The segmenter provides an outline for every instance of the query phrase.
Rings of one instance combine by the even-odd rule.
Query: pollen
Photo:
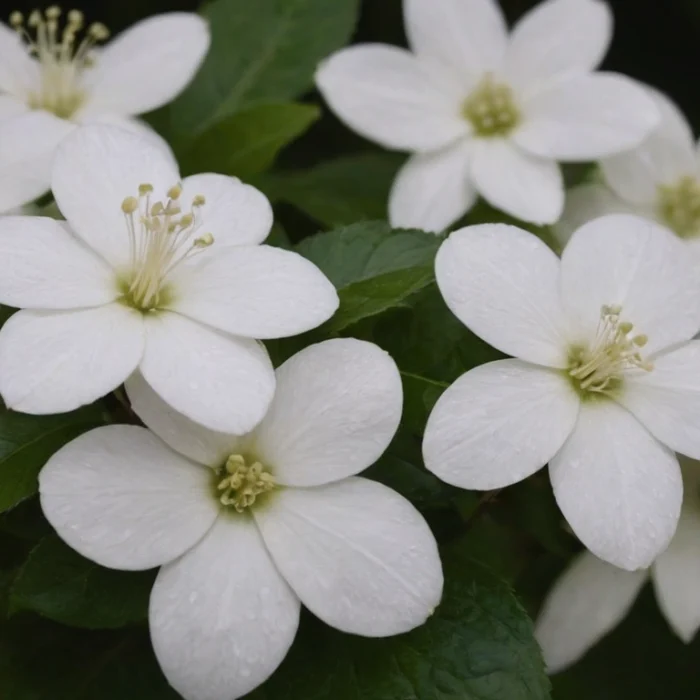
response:
[[[259,461],[248,462],[243,455],[235,454],[229,457],[219,474],[216,490],[219,501],[224,506],[234,508],[238,513],[242,513],[253,505],[260,496],[274,489],[276,484],[272,476]]]
[[[515,101],[512,89],[508,85],[496,82],[491,75],[486,75],[464,102],[462,109],[462,113],[465,119],[471,123],[476,134],[481,137],[500,137],[509,135],[520,121],[520,112]]]
[[[663,185],[659,187],[658,196],[658,213],[662,221],[681,238],[692,238],[700,235],[700,181],[693,176],[684,176],[675,185]]]
[[[109,31],[102,23],[94,23],[85,28],[83,13],[77,10],[70,10],[62,21],[63,12],[59,6],[51,6],[42,13],[35,9],[26,19],[21,12],[15,11],[10,16],[10,23],[26,44],[29,54],[38,61],[40,68],[40,89],[27,95],[29,108],[46,110],[63,119],[71,119],[85,101],[85,94],[82,83],[83,74],[94,62],[93,47],[109,37]],[[79,32],[85,32],[82,40],[78,41]]]
[[[570,363],[567,373],[578,392],[584,396],[591,397],[614,394],[619,388],[626,374],[636,371],[651,372],[654,365],[642,356],[641,350],[648,342],[647,335],[635,333],[633,323],[621,320],[622,308],[618,305],[604,305],[601,309],[601,314],[595,338],[590,347],[578,346],[571,348],[569,356]]]

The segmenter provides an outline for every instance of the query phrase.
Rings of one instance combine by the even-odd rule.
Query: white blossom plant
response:
[[[558,238],[564,242],[577,227],[597,217],[612,213],[631,213],[657,221],[671,230],[685,242],[696,257],[700,260],[700,151],[690,126],[680,109],[667,97],[656,89],[647,88],[655,100],[662,116],[661,122],[651,135],[636,148],[601,160],[598,175],[594,181],[574,187],[568,194],[563,215],[555,228]]]
[[[348,47],[330,56],[320,67],[315,81],[330,107],[353,130],[387,148],[413,152],[395,180],[389,200],[389,215],[392,225],[440,232],[465,214],[480,195],[496,207],[520,219],[540,224],[551,224],[560,217],[564,203],[564,187],[558,161],[590,161],[634,147],[646,137],[659,121],[658,109],[642,87],[622,75],[594,71],[603,58],[612,36],[612,18],[608,5],[600,0],[546,0],[522,17],[509,34],[497,0],[404,0],[404,24],[412,52],[390,45],[368,44]]]
[[[76,130],[58,147],[52,175],[52,190],[66,223],[43,217],[0,216],[0,303],[21,308],[0,330],[0,393],[8,407],[27,413],[46,414],[69,411],[114,390],[137,369],[168,404],[211,429],[247,433],[264,416],[274,392],[274,370],[260,340],[294,335],[319,325],[333,314],[339,302],[335,289],[317,267],[296,253],[264,245],[272,224],[272,211],[266,196],[235,178],[209,173],[181,178],[171,158],[148,139],[114,126],[86,126]]]
[[[437,284],[449,308],[474,333],[499,350],[514,357],[485,364],[465,373],[442,394],[428,419],[423,446],[425,466],[445,481],[466,489],[495,490],[526,478],[547,463],[556,501],[575,534],[598,557],[623,569],[647,568],[671,540],[679,518],[683,488],[676,452],[700,459],[700,341],[691,340],[700,327],[700,278],[681,241],[666,229],[645,219],[627,215],[613,215],[596,219],[575,232],[559,259],[539,238],[516,227],[496,224],[467,227],[451,234],[438,250],[435,266]]]
[[[682,460],[685,494],[683,506],[677,530],[668,548],[655,560],[650,569],[630,572],[615,567],[600,560],[586,551],[577,556],[556,582],[544,602],[536,624],[536,637],[542,649],[548,671],[552,674],[562,671],[583,657],[587,651],[618,625],[627,615],[644,584],[651,579],[659,607],[674,633],[685,643],[690,643],[700,627],[700,464]]]
[[[210,38],[207,23],[195,14],[177,12],[154,16],[141,21],[103,46],[97,46],[109,37],[108,29],[100,23],[85,25],[83,14],[75,9],[65,14],[58,6],[51,6],[44,12],[34,11],[26,18],[19,12],[12,13],[9,26],[0,23],[0,212],[7,211],[37,198],[49,190],[52,158],[60,142],[79,124],[108,123],[141,132],[168,148],[152,130],[133,117],[166,104],[185,88],[195,74],[208,50]]]
[[[279,665],[296,637],[301,603],[324,622],[345,632],[372,637],[400,634],[424,623],[441,600],[443,577],[437,545],[424,519],[408,501],[386,486],[355,475],[380,458],[398,428],[402,406],[402,386],[398,369],[389,355],[374,344],[354,339],[334,339],[307,347],[277,369],[277,391],[266,417],[252,433],[239,437],[205,429],[170,409],[137,374],[125,386],[133,407],[149,428],[116,425],[94,429],[65,446],[50,459],[40,476],[41,505],[47,517],[65,541],[83,555],[107,567],[136,570],[161,566],[151,594],[149,615],[151,636],[156,655],[169,682],[187,700],[235,700],[262,683]]]

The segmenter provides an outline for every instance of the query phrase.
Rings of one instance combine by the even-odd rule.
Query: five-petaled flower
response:
[[[0,217],[0,303],[21,308],[0,331],[0,391],[8,407],[29,413],[58,413],[92,401],[118,387],[136,368],[168,404],[211,429],[242,433],[251,430],[263,417],[274,392],[274,372],[265,348],[257,340],[294,335],[313,328],[331,317],[339,302],[334,287],[314,265],[296,253],[262,245],[272,226],[272,210],[264,194],[234,178],[215,174],[194,175],[181,180],[177,168],[166,153],[146,139],[116,127],[88,126],[75,130],[58,149],[52,176],[52,192],[68,223],[40,217]]]
[[[98,50],[96,45],[109,37],[108,29],[99,22],[86,26],[81,12],[74,10],[63,16],[61,9],[53,5],[44,12],[35,11],[25,18],[19,11],[12,14],[10,22],[13,28],[0,24],[0,213],[36,199],[49,189],[52,158],[59,143],[79,124],[108,123],[141,132],[167,148],[157,135],[132,116],[148,112],[169,102],[191,81],[209,47],[209,33],[206,21],[192,13],[168,13],[143,20]]]
[[[612,22],[608,6],[599,0],[547,0],[520,19],[510,37],[496,0],[404,0],[405,27],[413,53],[387,45],[361,45],[344,49],[323,62],[317,74],[317,84],[334,112],[357,132],[389,148],[414,152],[394,182],[389,204],[391,224],[440,232],[469,210],[479,194],[495,206],[523,220],[542,224],[557,221],[564,205],[564,186],[557,161],[589,161],[637,146],[659,122],[658,110],[642,88],[621,75],[593,72],[609,46]]]
[[[83,435],[56,453],[40,474],[41,503],[47,517],[67,543],[88,558],[108,567],[135,570],[161,566],[151,596],[149,617],[153,644],[162,669],[174,688],[188,700],[234,700],[261,684],[283,660],[296,634],[301,602],[327,624],[350,633],[374,637],[403,633],[425,622],[441,599],[443,576],[436,543],[425,521],[409,502],[387,487],[355,475],[379,458],[398,428],[402,405],[401,379],[393,360],[374,344],[354,339],[336,339],[307,347],[277,369],[277,392],[267,415],[253,433],[240,437],[209,431],[169,409],[138,375],[125,385],[135,410],[157,437],[140,426],[107,426]]]
[[[551,481],[559,506],[577,536],[598,557],[626,569],[647,567],[670,542],[678,521],[683,492],[680,469],[673,451],[700,459],[700,341],[691,340],[700,327],[700,278],[680,240],[653,222],[629,215],[613,215],[592,221],[574,233],[560,260],[538,238],[515,227],[503,225],[472,226],[455,232],[441,246],[436,259],[436,279],[447,305],[464,324],[498,350],[518,358],[491,362],[467,372],[442,394],[428,420],[423,447],[426,466],[447,482],[469,489],[487,490],[506,486],[526,478],[548,462]]]

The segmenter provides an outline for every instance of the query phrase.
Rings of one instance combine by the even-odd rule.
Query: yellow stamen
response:
[[[270,491],[275,488],[276,484],[271,474],[267,472],[259,461],[254,461],[249,465],[241,454],[234,454],[229,457],[222,471],[223,478],[217,485],[217,490],[221,504],[225,506],[233,506],[237,512],[241,513],[246,509],[252,506],[260,495]]]
[[[515,101],[512,89],[508,85],[496,82],[488,73],[467,98],[462,108],[462,114],[472,125],[476,134],[481,137],[487,137],[506,136],[516,127],[520,120],[520,112]]]

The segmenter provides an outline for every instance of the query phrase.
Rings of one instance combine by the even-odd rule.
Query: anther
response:
[[[153,192],[153,188],[154,189],[152,185],[148,183],[144,183],[139,185],[138,190],[140,196],[144,196]]]
[[[202,236],[194,240],[194,245],[199,248],[205,248],[211,246],[214,242],[214,237],[211,233],[207,233]]]
[[[24,21],[24,17],[22,13],[18,11],[15,11],[11,13],[9,20],[10,24],[13,28],[17,29],[21,28]]]
[[[131,214],[138,209],[138,201],[135,197],[131,196],[124,199],[121,206],[122,210],[125,214]]]
[[[170,199],[175,200],[179,199],[182,193],[182,189],[180,185],[175,185],[168,190],[167,195]]]
[[[199,207],[203,206],[206,202],[205,196],[201,195],[196,195],[193,200],[192,205],[194,207]]]

